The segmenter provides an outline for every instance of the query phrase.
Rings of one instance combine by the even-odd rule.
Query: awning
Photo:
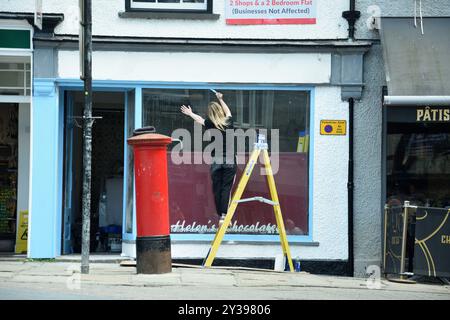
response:
[[[387,104],[418,105],[450,105],[450,17],[430,17],[423,18],[424,34],[422,34],[419,24],[415,27],[413,17],[396,18],[392,17],[383,17],[381,21],[381,28],[380,32],[384,55],[386,76],[389,96],[386,100]]]

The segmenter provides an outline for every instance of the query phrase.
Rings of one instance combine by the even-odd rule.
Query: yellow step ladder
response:
[[[258,141],[253,145],[255,146],[241,178],[237,188],[233,196],[225,218],[223,223],[218,230],[213,241],[210,249],[204,262],[204,267],[211,267],[211,266],[228,227],[239,203],[254,201],[262,202],[273,206],[275,216],[280,237],[283,253],[288,261],[290,272],[294,271],[292,260],[283,220],[279,201],[268,151],[268,146],[265,142],[265,136],[260,134],[258,137]],[[272,201],[261,197],[257,197],[242,199],[241,198],[252,172],[258,160],[261,153],[262,153],[266,175]]]

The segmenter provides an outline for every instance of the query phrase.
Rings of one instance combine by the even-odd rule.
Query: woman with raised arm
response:
[[[219,92],[215,92],[219,103],[213,101],[208,104],[207,118],[205,119],[193,112],[190,106],[181,105],[181,112],[190,117],[196,122],[204,126],[206,130],[216,130],[222,138],[222,152],[217,153],[214,148],[212,152],[213,161],[210,170],[213,188],[214,197],[217,213],[219,216],[219,226],[223,223],[225,217],[228,209],[232,186],[236,175],[237,167],[234,146],[234,132],[226,134],[227,130],[234,130],[231,111],[223,99],[223,94]],[[231,141],[227,141],[227,138],[232,139]]]

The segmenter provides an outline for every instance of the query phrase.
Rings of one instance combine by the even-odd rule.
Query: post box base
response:
[[[172,271],[171,248],[170,235],[165,236],[136,237],[136,266],[138,274],[154,274],[169,273]]]

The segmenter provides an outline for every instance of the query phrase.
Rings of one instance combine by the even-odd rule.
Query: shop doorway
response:
[[[14,103],[0,103],[0,252],[15,252],[17,217],[17,197],[18,175],[18,119],[19,105]]]
[[[125,93],[109,92],[93,92],[93,116],[102,118],[95,121],[93,128],[92,155],[91,213],[91,252],[112,253],[121,253],[121,248],[123,212],[123,183],[124,161],[124,124],[125,120],[124,111]],[[64,173],[62,235],[62,254],[81,253],[82,207],[83,141],[82,130],[83,96],[81,92],[66,91],[64,98],[65,111],[64,130]]]
[[[30,130],[31,74],[32,67],[31,60],[31,51],[16,57],[6,50],[1,51],[0,56],[0,252],[23,254],[27,252],[28,232],[30,157]]]

